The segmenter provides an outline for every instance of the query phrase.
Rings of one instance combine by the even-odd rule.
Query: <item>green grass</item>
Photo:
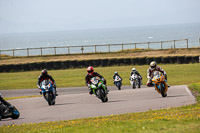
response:
[[[168,77],[168,81],[170,85],[179,85],[200,82],[200,62],[195,64],[159,64],[167,73]],[[30,72],[26,72],[4,73],[0,73],[0,90],[3,89],[19,89],[36,88],[38,77],[40,75],[41,71],[31,71]],[[59,87],[74,87],[85,86],[85,82],[86,68],[82,68],[80,69],[76,69],[54,70],[48,70],[49,74],[53,76],[56,82],[58,88]],[[147,78],[146,79],[147,73],[148,65],[144,65],[140,66],[138,65],[136,66],[120,66],[104,67],[100,67],[94,68],[95,70],[105,77],[108,86],[113,85],[112,77],[115,71],[116,71],[120,74],[123,79],[123,85],[129,85],[129,78],[132,67],[134,67],[140,72],[143,77],[143,84],[146,84]]]
[[[110,132],[115,133],[127,132],[148,133],[199,133],[200,129],[200,102],[199,99],[197,104],[180,107],[163,109],[159,110],[151,110],[146,112],[136,113],[131,113],[119,115],[114,115],[102,117],[99,117],[80,119],[64,121],[50,122],[40,123],[36,123],[17,125],[5,125],[0,128],[1,133],[30,133],[64,133],[69,132],[78,133],[82,132],[87,133],[95,132],[99,133],[103,132],[110,133]],[[197,100],[200,98],[200,82],[198,83],[193,83],[188,86],[196,93]]]

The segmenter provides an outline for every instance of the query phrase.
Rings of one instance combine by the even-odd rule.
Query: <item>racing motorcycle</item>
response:
[[[2,103],[0,103],[0,112],[1,110],[0,115],[1,113],[0,118],[0,122],[2,118],[3,119],[10,118],[14,119],[18,119],[20,115],[20,113],[16,107],[11,105],[9,106]],[[0,96],[1,98],[1,94]]]
[[[40,91],[43,95],[45,100],[48,102],[49,106],[54,105],[55,104],[56,94],[55,90],[51,81],[47,80],[43,80],[41,84],[41,88]]]
[[[107,102],[108,100],[107,94],[107,90],[106,86],[103,81],[103,80],[98,77],[93,77],[91,80],[91,86],[90,87],[95,95],[100,99],[101,99],[102,102]]]
[[[152,80],[152,84],[153,84],[158,93],[162,95],[162,97],[166,97],[167,96],[167,92],[168,88],[165,78],[165,77],[161,72],[157,71],[156,70],[153,74],[154,76]]]
[[[140,77],[136,74],[132,74],[130,77],[130,84],[131,84],[133,89],[137,88],[136,87],[140,88],[141,86],[141,82]]]
[[[114,79],[114,83],[118,89],[119,90],[121,90],[122,82],[122,80],[117,74]]]

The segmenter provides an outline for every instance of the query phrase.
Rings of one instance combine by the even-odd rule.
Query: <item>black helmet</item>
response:
[[[42,76],[46,76],[48,72],[46,71],[48,70],[44,69],[41,71]]]

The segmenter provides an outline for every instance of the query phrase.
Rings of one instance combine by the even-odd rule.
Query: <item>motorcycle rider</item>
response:
[[[12,108],[13,106],[5,100],[3,98],[1,95],[1,92],[0,95],[0,121],[2,117],[3,119],[4,115],[4,114],[7,110],[8,109],[3,106],[4,105],[8,106],[8,108]]]
[[[118,73],[117,71],[116,71],[113,76],[113,82],[116,86],[115,77],[118,76],[121,80],[122,82],[122,79]]]
[[[132,69],[129,80],[131,80],[131,76],[134,74],[135,74],[139,77],[141,85],[142,83],[142,77],[138,71],[137,72],[136,68],[132,68]]]
[[[49,75],[46,69],[43,69],[41,72],[41,74],[38,78],[37,86],[40,90],[41,88],[40,83],[44,80],[49,80],[49,78],[52,82],[52,84],[55,90],[56,94],[56,96],[58,96],[56,88],[56,84],[55,81],[51,75]],[[40,93],[41,95],[41,90]]]
[[[160,67],[156,65],[158,64],[154,61],[153,60],[150,64],[150,66],[147,70],[147,79],[148,77],[147,85],[148,87],[152,86],[152,79],[154,75],[153,74],[154,71],[160,71],[165,77],[166,82],[169,88],[171,86],[169,85],[168,85],[167,80],[167,76],[166,72]]]
[[[91,81],[90,81],[93,77],[97,77],[101,78],[101,79],[104,83],[106,86],[106,81],[103,76],[102,77],[99,73],[95,72],[94,73],[94,68],[91,66],[90,65],[87,69],[87,73],[88,72],[85,77],[85,82],[87,87],[88,85],[89,93],[91,96],[93,93],[93,91],[90,86],[91,86]],[[108,94],[107,85],[106,87],[107,92]]]

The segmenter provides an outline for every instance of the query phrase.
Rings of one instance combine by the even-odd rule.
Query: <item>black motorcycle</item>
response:
[[[3,119],[10,118],[14,119],[18,119],[20,115],[20,113],[16,107],[11,105],[12,104],[8,103],[10,105],[3,104],[6,102],[7,103],[1,96],[1,93],[0,95],[1,100],[0,105],[0,120]],[[2,102],[3,100],[4,102]]]

